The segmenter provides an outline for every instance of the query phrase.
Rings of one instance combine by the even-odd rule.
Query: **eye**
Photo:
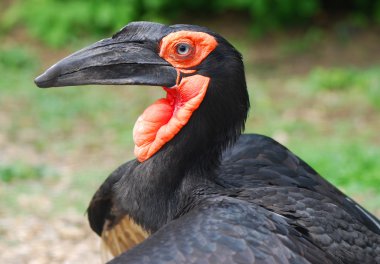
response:
[[[192,48],[190,44],[186,43],[179,43],[178,45],[177,43],[176,50],[177,54],[182,55],[188,55],[191,51]]]

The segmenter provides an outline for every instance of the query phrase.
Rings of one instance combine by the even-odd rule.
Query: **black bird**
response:
[[[255,134],[241,135],[249,108],[249,104],[242,58],[238,51],[222,37],[206,28],[192,25],[165,25],[147,22],[135,22],[129,24],[111,38],[102,40],[60,61],[35,80],[39,87],[69,86],[87,84],[130,84],[163,86],[168,96],[149,106],[136,122],[134,133],[136,159],[127,162],[114,171],[96,192],[88,208],[88,216],[92,229],[103,238],[115,257],[110,263],[380,263],[380,221],[320,176],[309,166],[283,146],[268,137]]]

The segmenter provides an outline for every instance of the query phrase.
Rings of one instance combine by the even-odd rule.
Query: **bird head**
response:
[[[218,156],[224,147],[235,140],[243,128],[249,107],[249,103],[241,55],[222,37],[206,28],[192,25],[176,25],[168,26],[156,23],[146,22],[134,22],[127,25],[110,38],[104,39],[76,52],[60,61],[51,67],[44,73],[35,79],[35,83],[42,88],[93,84],[114,85],[143,85],[162,86],[167,93],[166,98],[160,99],[147,108],[137,121],[134,128],[135,155],[140,162],[146,161],[170,143],[174,141],[178,133],[189,134],[194,140],[191,145],[202,146],[206,149],[214,148],[214,154]]]

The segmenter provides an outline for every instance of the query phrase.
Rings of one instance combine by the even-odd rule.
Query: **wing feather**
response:
[[[310,263],[317,260],[321,263],[340,263],[327,253],[320,249],[290,225],[281,217],[258,206],[230,197],[219,197],[204,201],[188,213],[177,219],[173,220],[140,244],[110,261],[111,264],[126,263],[219,263]]]

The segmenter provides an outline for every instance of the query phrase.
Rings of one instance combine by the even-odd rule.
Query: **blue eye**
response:
[[[185,55],[189,54],[191,50],[191,46],[189,44],[185,43],[179,43],[176,47],[176,52],[180,55]]]

